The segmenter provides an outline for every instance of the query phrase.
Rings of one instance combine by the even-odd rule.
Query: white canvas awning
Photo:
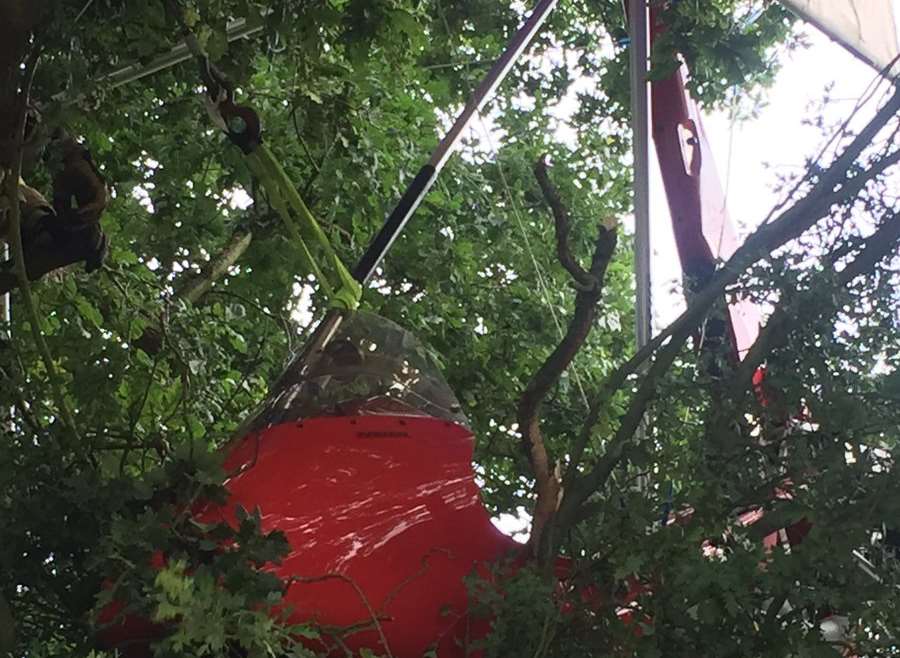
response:
[[[894,0],[782,0],[783,3],[804,19],[813,24],[860,58],[879,70],[886,70],[890,66],[889,75],[894,78],[900,74],[898,34]]]

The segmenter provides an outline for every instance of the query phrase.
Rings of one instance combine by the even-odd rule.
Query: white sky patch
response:
[[[132,188],[132,197],[138,201],[139,205],[145,209],[148,213],[153,214],[155,213],[155,208],[150,197],[150,191],[155,188],[155,184],[147,182]]]
[[[735,122],[726,111],[704,114],[704,122],[720,177],[727,194],[728,209],[740,235],[744,237],[757,227],[781,199],[775,190],[778,175],[802,173],[805,158],[815,156],[825,139],[818,128],[803,123],[811,114],[813,106],[821,101],[829,84],[834,83],[828,95],[835,101],[826,108],[826,121],[835,121],[847,117],[875,75],[873,70],[813,28],[805,27],[811,47],[784,54],[784,62],[774,84],[764,95],[766,103],[757,117],[747,122]],[[671,223],[655,152],[651,152],[651,213],[652,285],[654,327],[657,331],[671,322],[684,308],[683,297],[670,291],[680,287],[681,273]],[[866,121],[873,113],[873,107],[860,112],[859,121]],[[633,218],[626,218],[626,226],[633,227]]]
[[[488,329],[484,322],[484,317],[478,316],[476,324],[473,330],[476,334],[482,336],[488,334]]]
[[[524,507],[519,506],[514,513],[503,513],[491,519],[492,523],[502,532],[509,536],[517,542],[523,544],[527,542],[531,531],[531,516]]]
[[[313,302],[313,297],[317,289],[314,283],[314,278],[310,277],[307,281],[302,283],[298,282],[294,283],[293,290],[294,296],[297,301],[289,310],[291,319],[298,323],[299,326],[305,328],[310,326],[314,317],[312,312]]]
[[[244,188],[239,186],[222,192],[222,196],[230,209],[235,210],[245,210],[254,204],[253,198],[248,194]]]
[[[511,283],[517,279],[518,275],[515,271],[501,263],[494,263],[487,266],[476,274],[481,278],[486,278],[502,277],[501,284],[505,285]]]

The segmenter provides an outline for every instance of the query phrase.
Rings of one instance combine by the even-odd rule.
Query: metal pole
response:
[[[94,84],[102,84],[107,90],[119,87],[170,68],[192,58],[192,54],[184,42],[180,42],[168,52],[156,58],[146,65],[134,64],[126,65],[96,79]],[[237,19],[227,24],[226,31],[226,37],[229,42],[248,37],[264,29],[263,23],[249,22],[245,19]],[[53,101],[65,103],[76,102],[82,96],[69,97],[67,92],[63,91],[58,93],[52,97]]]
[[[649,192],[649,149],[648,56],[649,52],[647,0],[628,0],[628,10],[630,30],[630,78],[633,144],[633,185],[635,228],[634,247],[636,293],[635,310],[635,336],[637,350],[643,348],[650,340],[652,328],[651,320]],[[640,476],[636,482],[637,489],[644,492],[649,486],[649,476]],[[643,440],[647,434],[646,416],[637,429],[637,440]]]
[[[4,328],[0,333],[0,338],[10,342],[11,338],[11,297],[9,291],[0,297],[0,322],[3,322]],[[0,423],[2,423],[3,427],[12,433],[14,430],[14,422],[15,411],[14,406],[0,412]],[[5,262],[9,259],[9,244],[4,244],[2,248],[2,261]],[[11,345],[7,345],[5,349],[11,349]]]
[[[470,122],[488,100],[530,42],[559,0],[541,0],[535,7],[527,21],[515,34],[504,53],[494,64],[448,132],[435,149],[428,163],[422,167],[379,232],[372,241],[353,272],[354,277],[363,284],[371,278],[382,260],[428,191],[455,148]]]
[[[479,86],[446,135],[436,147],[428,163],[421,168],[353,270],[353,276],[360,282],[364,284],[373,276],[378,266],[415,211],[452,153],[467,126],[502,81],[559,0],[541,0],[536,6],[529,18],[514,36],[506,50],[493,66]],[[326,345],[338,328],[344,315],[340,310],[331,309],[296,359],[309,364],[311,356]]]
[[[0,321],[8,325],[11,318],[11,309],[10,304],[11,300],[9,291],[0,297]],[[4,263],[9,259],[9,245],[4,243],[0,257]],[[6,330],[4,330],[3,334],[7,334]]]
[[[633,144],[634,178],[635,256],[636,304],[636,343],[639,350],[650,341],[651,333],[651,295],[649,197],[649,146],[648,61],[648,10],[646,0],[629,0],[629,11],[631,35],[630,43],[631,97]]]

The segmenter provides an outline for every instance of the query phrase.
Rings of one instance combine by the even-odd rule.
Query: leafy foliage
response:
[[[131,62],[148,63],[177,43],[180,26],[165,3],[59,0],[35,31],[44,50],[32,93],[50,124],[64,123],[86,140],[115,194],[103,223],[113,245],[110,263],[94,277],[68,271],[35,286],[47,340],[83,439],[77,443],[66,429],[15,293],[8,342],[0,352],[0,409],[16,409],[0,431],[0,590],[17,623],[17,656],[89,655],[95,649],[92,622],[108,600],[128,600],[137,612],[175,629],[157,648],[159,655],[310,655],[290,638],[315,636],[315,628],[286,628],[277,615],[282,587],[263,567],[285,551],[283,536],[261,533],[257,511],[242,511],[238,526],[198,524],[190,513],[200,500],[223,501],[222,472],[214,456],[260,399],[322,309],[294,247],[236,152],[213,128],[197,96],[197,66],[188,61],[126,85],[113,86],[103,74]],[[850,219],[866,217],[874,231],[896,220],[896,196],[874,173],[860,194],[827,207],[822,221],[787,248],[768,254],[726,291],[782,307],[788,318],[765,361],[781,409],[808,410],[788,438],[773,431],[779,414],[753,397],[750,386],[729,387],[734,369],[720,353],[718,375],[684,347],[655,384],[643,440],[629,442],[610,477],[586,493],[576,521],[564,528],[555,547],[572,559],[570,588],[563,592],[544,564],[505,575],[501,589],[473,582],[473,598],[495,632],[483,641],[486,655],[789,656],[835,655],[819,634],[816,618],[829,609],[848,615],[859,655],[897,655],[891,636],[900,626],[897,565],[872,544],[874,529],[897,516],[898,486],[892,460],[900,401],[897,273],[880,260],[847,283],[837,278],[867,243]],[[532,505],[532,480],[515,422],[517,401],[528,381],[559,340],[576,295],[554,252],[553,225],[530,169],[538,155],[549,152],[560,194],[571,210],[571,252],[584,263],[590,257],[599,222],[631,212],[625,21],[619,0],[577,0],[560,5],[528,58],[514,71],[457,157],[449,165],[364,296],[364,305],[412,329],[435,348],[478,437],[476,457],[487,507],[501,513]],[[506,0],[189,0],[180,9],[213,58],[265,120],[265,137],[347,263],[359,255],[444,129],[521,21],[523,3]],[[691,66],[693,93],[709,104],[758,90],[777,67],[777,45],[789,39],[790,18],[775,2],[672,2],[654,62],[657,76],[670,71],[677,50]],[[564,462],[577,451],[589,403],[632,348],[632,291],[629,238],[621,236],[592,333],[543,406],[542,427],[549,452]],[[605,456],[643,379],[631,379],[602,404],[576,469],[581,476]],[[737,524],[735,512],[763,508],[774,529],[805,517],[815,528],[798,548],[764,552],[760,527]],[[239,236],[250,235],[249,247],[207,293],[193,303],[180,294]],[[869,172],[892,145],[882,132],[849,173]],[[225,31],[229,18],[263,25],[262,32],[228,43]],[[632,624],[622,624],[623,595],[638,578],[647,585],[630,604]],[[879,567],[879,582],[860,570],[852,552],[862,550]],[[770,495],[787,476],[797,482],[789,502]],[[691,515],[690,522],[663,528],[662,509]],[[28,182],[47,189],[47,173],[39,166]],[[169,556],[162,571],[152,562],[160,549]]]

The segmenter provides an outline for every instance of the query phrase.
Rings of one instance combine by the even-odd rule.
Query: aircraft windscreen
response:
[[[261,412],[254,417],[250,429],[258,430],[282,423],[323,416],[385,415],[435,416],[467,427],[467,422],[457,399],[444,379],[432,353],[415,336],[392,321],[370,313],[356,311],[345,313],[338,329],[324,347],[308,355],[295,358],[275,385]]]

